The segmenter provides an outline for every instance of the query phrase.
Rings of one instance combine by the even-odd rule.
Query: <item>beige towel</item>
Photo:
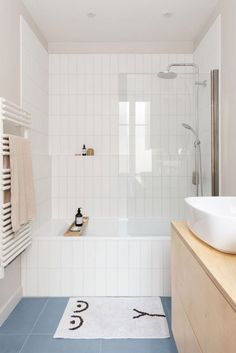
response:
[[[36,213],[35,200],[35,194],[33,182],[32,162],[31,153],[31,145],[29,140],[17,136],[9,135],[10,158],[11,178],[11,205],[12,207],[11,212],[12,228],[14,232],[17,232],[23,224],[27,223],[34,218]]]

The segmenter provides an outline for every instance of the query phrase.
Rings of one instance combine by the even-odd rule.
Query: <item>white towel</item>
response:
[[[11,216],[12,226],[13,232],[17,232],[21,227],[22,225],[27,223],[34,218],[36,213],[35,200],[35,194],[33,182],[32,160],[31,155],[31,145],[29,140],[24,138],[11,135],[9,135],[10,160],[11,176]]]

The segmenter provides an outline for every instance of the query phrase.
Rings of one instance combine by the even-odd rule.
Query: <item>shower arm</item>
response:
[[[171,63],[173,64],[169,64],[167,68],[167,71],[171,71],[169,70],[173,67],[193,67],[195,69],[195,73],[199,74],[197,73],[199,73],[199,69],[198,65],[197,65],[193,63]]]

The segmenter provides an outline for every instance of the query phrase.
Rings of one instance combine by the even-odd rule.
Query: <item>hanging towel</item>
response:
[[[22,225],[27,223],[34,218],[36,213],[35,200],[35,194],[33,182],[32,160],[31,153],[31,145],[29,140],[18,136],[9,135],[10,162],[11,174],[11,216],[12,226],[13,232],[17,232],[21,227]]]

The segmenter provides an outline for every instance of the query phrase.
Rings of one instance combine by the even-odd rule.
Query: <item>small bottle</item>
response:
[[[75,220],[75,226],[80,227],[82,227],[83,223],[83,216],[81,212],[81,208],[78,208],[77,215],[76,213]]]
[[[84,143],[82,150],[82,156],[86,156],[86,147]]]

